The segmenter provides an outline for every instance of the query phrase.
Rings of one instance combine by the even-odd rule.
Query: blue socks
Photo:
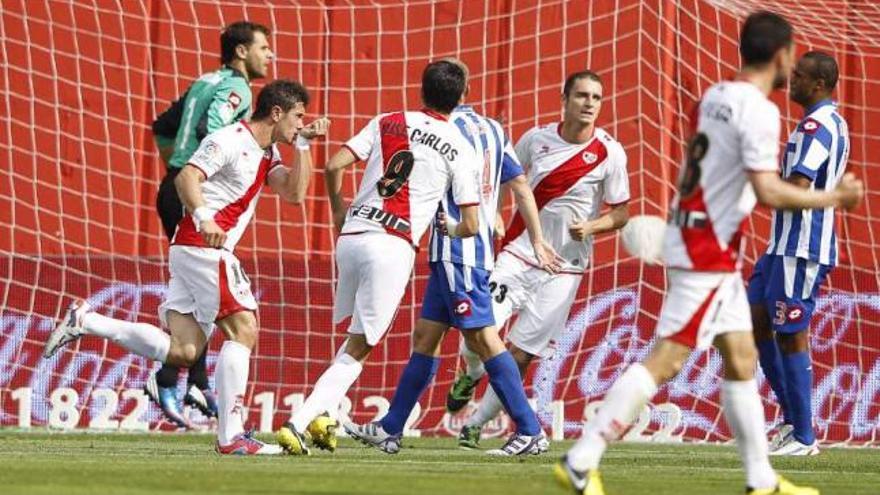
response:
[[[517,427],[517,433],[530,436],[539,434],[541,429],[534,412],[529,405],[525,395],[521,376],[517,365],[513,357],[508,351],[504,352],[484,362],[484,366],[489,377],[490,384],[507,412],[516,423]]]
[[[783,367],[782,357],[778,346],[774,338],[769,340],[756,341],[756,345],[759,352],[759,360],[762,370],[777,398],[782,410],[785,424],[793,424],[792,411],[789,402],[788,393],[786,389],[786,376]]]
[[[387,433],[394,435],[401,434],[407,420],[419,398],[432,380],[438,368],[440,360],[435,357],[413,352],[407,365],[399,381],[388,412],[381,420],[380,424]]]
[[[791,418],[794,429],[793,434],[796,440],[805,445],[811,445],[815,440],[815,435],[812,424],[811,394],[813,377],[811,359],[808,352],[802,352],[791,354],[783,354],[781,359],[785,374],[785,386],[789,402],[790,414],[786,410],[786,416]]]

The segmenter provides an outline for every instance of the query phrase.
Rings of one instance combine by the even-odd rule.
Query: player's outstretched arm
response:
[[[591,235],[614,231],[622,228],[628,222],[629,218],[628,203],[613,206],[609,212],[593,220],[587,220],[570,225],[569,232],[573,239],[580,241],[584,241]]]
[[[524,175],[521,174],[505,183],[513,192],[517,210],[522,216],[539,265],[546,270],[552,273],[558,272],[561,266],[561,259],[549,243],[545,242],[540,221],[537,205],[532,191]]]
[[[324,171],[325,180],[328,197],[331,208],[333,221],[334,225],[337,230],[341,230],[345,217],[348,206],[347,202],[342,198],[342,181],[345,169],[358,161],[358,159],[349,148],[344,147],[333,155],[325,166]]]
[[[210,247],[218,248],[222,247],[226,239],[226,234],[215,222],[213,218],[214,213],[207,209],[201,190],[201,184],[205,179],[204,173],[198,168],[192,165],[186,165],[175,179],[175,186],[182,203],[192,215],[197,228],[205,241]]]
[[[834,191],[820,191],[803,189],[781,179],[776,172],[766,171],[752,172],[748,175],[759,202],[764,205],[776,209],[807,209],[831,207],[839,207],[849,210],[853,209],[859,205],[864,195],[864,186],[861,180],[857,179],[852,173],[846,173]]]

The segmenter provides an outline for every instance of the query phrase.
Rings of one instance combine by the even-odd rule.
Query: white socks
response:
[[[167,357],[170,346],[170,336],[159,328],[149,324],[113,319],[90,311],[83,318],[83,328],[89,334],[104,338],[112,341],[134,353],[152,360],[164,362]]]
[[[647,402],[656,394],[658,386],[649,372],[642,364],[637,363],[629,367],[615,382],[606,395],[594,418],[588,422],[584,429],[582,437],[567,454],[570,464],[579,471],[597,469],[608,442],[619,438],[627,429]]]
[[[251,351],[242,344],[227,339],[221,348],[215,367],[215,382],[217,391],[218,409],[218,443],[224,446],[230,444],[235,436],[244,432],[244,408],[243,401],[249,374],[249,362]]]
[[[309,423],[317,416],[326,411],[335,417],[341,400],[362,371],[363,365],[349,354],[341,353],[321,376],[316,383],[311,393],[300,408],[293,415],[292,422],[295,429],[300,433],[304,432]]]
[[[777,477],[769,462],[767,441],[764,431],[764,412],[756,381],[752,379],[747,381],[724,381],[722,387],[722,406],[726,420],[736,438],[737,447],[745,469],[748,486],[752,488],[771,488],[777,485]]]
[[[492,387],[489,386],[480,401],[477,410],[466,422],[467,426],[482,426],[494,419],[503,408],[503,405]]]
[[[478,354],[472,351],[468,348],[464,339],[461,339],[460,352],[466,363],[466,374],[475,381],[485,375],[485,370],[483,363]],[[490,386],[487,390],[491,390]]]

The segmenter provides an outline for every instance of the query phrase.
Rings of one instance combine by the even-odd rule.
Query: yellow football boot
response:
[[[320,415],[313,420],[307,427],[306,432],[314,446],[331,452],[335,452],[337,445],[337,439],[336,432],[338,425],[338,421],[326,415]]]
[[[798,487],[781,476],[778,476],[778,483],[775,488],[763,489],[747,489],[746,492],[749,495],[820,495],[820,490],[810,487]]]
[[[288,422],[283,425],[275,434],[276,441],[288,454],[295,455],[311,455],[306,443],[305,437],[295,429],[293,425]]]
[[[574,469],[568,462],[567,457],[564,457],[558,461],[554,467],[554,475],[559,485],[578,495],[605,495],[600,475],[598,470],[590,470],[587,472],[581,472]]]

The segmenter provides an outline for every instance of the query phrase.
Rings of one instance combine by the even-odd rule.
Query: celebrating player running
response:
[[[311,164],[310,154],[300,154],[299,166],[289,169],[282,165],[276,142],[293,143],[303,126],[302,120],[309,98],[305,87],[294,81],[279,80],[269,84],[260,92],[250,124],[242,121],[207,136],[174,181],[188,214],[179,222],[169,253],[170,278],[168,290],[159,311],[161,323],[171,332],[170,336],[152,325],[108,318],[93,312],[86,301],[75,301],[46,342],[44,356],[49,358],[64,345],[88,334],[111,340],[140,356],[178,366],[191,366],[206,346],[216,324],[227,336],[217,359],[215,379],[218,396],[218,425],[216,451],[222,454],[281,454],[282,448],[257,441],[243,429],[244,399],[249,371],[249,361],[257,339],[256,302],[250,288],[250,283],[233,251],[254,213],[260,191],[266,183],[287,202],[299,202],[307,186]],[[317,134],[326,134],[328,121],[321,119]]]
[[[597,467],[608,443],[620,437],[644,405],[655,395],[660,385],[675,377],[693,350],[715,345],[724,359],[722,408],[733,433],[746,472],[747,494],[814,495],[817,489],[797,487],[776,474],[769,463],[767,439],[764,434],[764,414],[755,378],[756,354],[746,293],[739,267],[741,230],[757,199],[765,205],[780,209],[823,208],[831,206],[850,208],[858,204],[864,191],[861,182],[847,175],[833,191],[801,189],[778,178],[779,110],[767,95],[785,85],[793,65],[794,51],[791,25],[779,15],[763,11],[749,16],[742,29],[739,48],[744,64],[736,80],[717,83],[705,92],[697,109],[665,239],[664,256],[667,266],[668,289],[657,327],[658,340],[644,362],[632,365],[613,383],[595,417],[585,425],[582,438],[555,467],[559,482],[587,495],[604,494]]]

